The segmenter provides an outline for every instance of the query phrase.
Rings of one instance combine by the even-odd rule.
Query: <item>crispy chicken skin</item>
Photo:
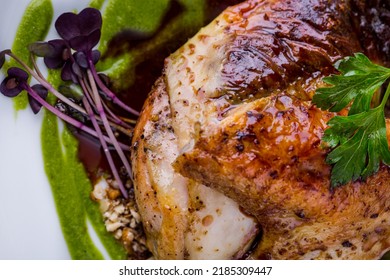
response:
[[[157,258],[240,258],[257,233],[257,223],[262,227],[262,237],[257,247],[251,251],[250,258],[297,259],[378,259],[390,246],[390,194],[386,183],[390,178],[389,168],[382,166],[379,172],[364,182],[359,181],[331,191],[329,179],[331,168],[324,162],[328,149],[320,142],[327,122],[334,114],[320,110],[310,103],[316,89],[323,85],[322,78],[336,72],[333,65],[337,60],[357,52],[363,52],[379,64],[390,65],[390,4],[385,1],[353,0],[270,0],[258,1],[250,0],[228,9],[167,59],[163,75],[150,95],[136,129],[133,141],[135,151],[132,158],[134,167],[137,198],[151,250]],[[221,230],[221,223],[207,224],[209,240],[195,244],[203,229],[194,230],[206,216],[216,217],[218,205],[224,206],[225,219],[237,227],[229,231]],[[209,241],[227,238],[233,234],[238,236],[234,249],[217,255],[206,247]],[[205,205],[208,212],[193,218],[192,204],[201,196],[208,199]],[[200,195],[192,195],[194,187]],[[218,251],[227,244],[219,244]],[[252,215],[255,220],[241,213]]]

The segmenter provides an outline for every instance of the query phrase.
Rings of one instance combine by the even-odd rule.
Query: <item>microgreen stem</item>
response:
[[[34,69],[37,74],[40,78],[44,79],[44,77],[40,70],[39,71],[39,67],[38,67],[34,56],[31,52],[30,57],[30,58],[33,64]]]
[[[87,115],[87,112],[80,106],[73,102],[67,98],[53,87],[44,77],[39,70],[34,59],[32,59],[35,71],[33,70],[10,51],[9,52],[8,50],[4,52],[11,57],[16,61],[31,75],[41,84],[48,90],[52,93],[60,100],[71,107],[83,114]],[[109,122],[111,126],[128,136],[131,136],[131,132],[111,122]],[[116,122],[121,125],[124,122]],[[97,118],[100,122],[101,120],[97,115]],[[131,128],[128,126],[126,126],[126,128]]]
[[[37,101],[48,110],[60,118],[64,121],[72,125],[77,128],[82,130],[87,133],[95,137],[98,137],[98,134],[93,130],[89,128],[89,127],[78,121],[73,119],[52,106],[39,96],[31,87],[26,84],[27,85],[23,85],[23,89],[24,89]],[[122,143],[118,143],[121,147],[123,150],[130,151],[130,147]],[[108,143],[112,144],[112,143],[111,139],[106,136],[104,136],[104,138]]]
[[[34,71],[26,64],[22,61],[10,51],[6,53],[16,61],[21,65],[21,66],[25,68],[25,70],[37,80],[43,86],[52,93],[59,99],[66,104],[72,107],[78,111],[84,114],[87,114],[85,110],[80,106],[74,103],[64,96],[53,87],[46,79],[42,77]]]
[[[122,120],[113,112],[112,111],[107,104],[103,101],[102,104],[104,108],[107,112],[112,120],[113,121],[118,124],[126,128],[131,129],[133,128]]]
[[[86,109],[87,110],[92,123],[98,135],[98,137],[102,145],[104,153],[106,157],[114,177],[118,184],[120,190],[123,196],[127,199],[128,195],[124,187],[121,179],[118,173],[117,169],[113,160],[110,152],[107,146],[107,144],[104,138],[101,130],[100,127],[97,122],[95,116],[91,107],[86,98],[83,98],[83,103]]]
[[[122,121],[127,122],[125,123],[130,123],[135,125],[137,121],[132,119],[129,119],[124,117],[120,117]]]
[[[140,114],[137,110],[135,110],[124,103],[108,88],[107,88],[101,80],[92,61],[91,56],[90,54],[88,58],[89,66],[89,67],[96,82],[100,89],[104,91],[108,96],[110,98],[111,98],[113,103],[116,104],[125,110],[137,116],[141,115]]]
[[[87,69],[87,73],[92,91],[92,92],[97,109],[99,114],[101,118],[107,134],[112,141],[113,144],[116,149],[119,156],[127,171],[130,178],[133,179],[132,177],[132,173],[130,165],[127,159],[122,150],[117,144],[117,141],[108,123],[106,115],[104,110],[102,104],[98,91],[93,75],[89,69]],[[92,65],[93,64],[91,59],[90,61]]]
[[[116,118],[111,117],[109,121],[110,125],[114,128],[120,131],[126,135],[130,137],[132,136],[132,132],[131,131],[132,127],[125,123],[114,115]],[[92,107],[93,110],[97,111],[96,105],[95,104],[91,96],[92,89],[90,87],[86,78],[84,77],[83,79],[79,79],[79,82],[83,90],[85,96],[87,97],[88,101]],[[102,121],[100,117],[98,116],[94,116],[98,119],[96,120]]]

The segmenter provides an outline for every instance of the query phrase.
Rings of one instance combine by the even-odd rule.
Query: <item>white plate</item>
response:
[[[0,94],[0,259],[69,259],[70,256],[61,231],[50,188],[43,167],[40,134],[42,115],[33,115],[29,108],[15,113],[12,100]],[[25,8],[31,0],[0,0],[0,50],[11,48],[16,30]],[[52,0],[54,8],[54,19],[64,12],[71,11],[85,7],[91,1],[85,0]],[[47,38],[54,38],[58,37],[52,26]]]

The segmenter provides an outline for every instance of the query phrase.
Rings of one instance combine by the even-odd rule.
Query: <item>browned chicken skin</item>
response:
[[[177,138],[178,156],[173,165],[176,171],[188,178],[220,192],[238,203],[243,211],[255,217],[263,232],[262,239],[249,258],[297,259],[372,259],[379,258],[390,246],[390,214],[389,167],[382,166],[377,174],[364,181],[355,182],[330,191],[330,167],[324,162],[328,149],[320,142],[327,122],[334,114],[320,110],[310,103],[316,89],[323,85],[322,78],[337,72],[332,65],[338,60],[357,52],[363,52],[376,62],[385,65],[390,64],[390,5],[389,1],[341,0],[281,0],[257,1],[251,0],[231,8],[218,17],[212,25],[217,31],[206,30],[198,34],[200,44],[191,46],[191,41],[167,60],[164,78],[170,102],[170,123]],[[193,54],[202,59],[192,61]]]

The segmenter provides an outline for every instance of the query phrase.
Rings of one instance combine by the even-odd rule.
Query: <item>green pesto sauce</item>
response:
[[[105,1],[106,0],[91,0],[90,4],[89,2],[89,7],[96,8],[94,9],[99,9],[99,11],[102,7]]]
[[[33,42],[43,40],[47,35],[53,15],[53,8],[51,0],[32,0],[25,10],[23,17],[18,27],[12,49],[13,52],[30,66],[31,64],[30,54],[28,50],[29,44]],[[28,104],[26,92],[23,92],[14,98],[14,108],[17,110],[25,109]],[[20,66],[15,61],[11,60],[7,65],[7,67]]]
[[[148,0],[150,1],[140,0],[127,1],[119,0],[108,0],[103,16],[102,34],[99,49],[103,53],[106,51],[108,43],[115,34],[125,29],[139,30],[145,33],[153,33],[158,28],[167,9],[169,8],[170,0]]]
[[[52,189],[52,191],[63,234],[69,250],[70,254],[73,259],[103,259],[102,255],[93,244],[88,232],[86,222],[87,217],[83,197],[83,190],[90,187],[89,183],[82,173],[77,172],[80,167],[76,157],[77,155],[75,149],[74,140],[65,129],[61,134],[58,130],[57,117],[45,110],[45,114],[41,132],[42,146],[45,170]],[[62,149],[63,144],[64,152]]]
[[[111,234],[106,231],[98,204],[92,201],[90,197],[92,186],[83,166],[79,161],[78,156],[78,142],[67,129],[59,132],[57,117],[48,111],[45,111],[41,132],[41,137],[44,166],[51,188],[65,241],[66,241],[70,254],[73,259],[103,259],[102,253],[98,250],[92,241],[87,228],[87,220],[89,221],[109,255],[113,259],[126,259],[126,251],[118,241]],[[48,79],[50,83],[57,87],[61,81],[59,71],[50,71]],[[52,95],[50,99],[52,103],[55,99]]]
[[[176,0],[183,8],[183,12],[178,16],[169,20],[157,34],[138,47],[122,54],[118,57],[110,57],[100,62],[97,66],[98,70],[108,75],[112,80],[114,89],[121,90],[127,88],[134,83],[134,75],[136,66],[152,55],[157,50],[167,43],[184,34],[189,34],[193,33],[204,25],[206,0]],[[169,7],[165,1],[153,0],[157,2],[152,5],[148,1],[140,0],[129,1],[109,0],[103,16],[102,39],[99,48],[102,52],[107,49],[108,38],[112,38],[119,31],[125,29],[137,30],[153,34],[159,28],[164,15]],[[133,7],[139,7],[131,12],[131,17],[121,12],[133,9]],[[115,17],[116,13],[123,20],[120,21]],[[155,8],[158,2],[161,10]],[[138,14],[133,16],[135,10]],[[144,10],[139,9],[141,6]]]

